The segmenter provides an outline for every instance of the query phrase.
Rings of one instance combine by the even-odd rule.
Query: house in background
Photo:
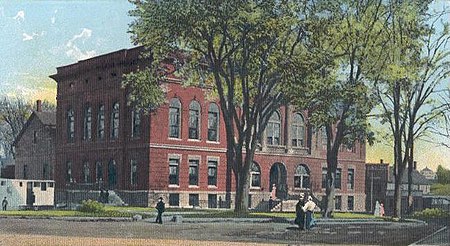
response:
[[[414,161],[414,164],[412,174],[412,190],[413,204],[412,211],[421,211],[425,208],[424,203],[424,196],[430,195],[432,182],[424,177],[417,169],[417,162]],[[387,215],[393,214],[394,202],[394,186],[395,178],[393,174],[393,168],[389,168],[389,177],[387,187],[385,207],[385,211]],[[402,192],[401,213],[403,214],[407,213],[408,207],[408,170],[406,169],[403,176],[401,188]]]
[[[55,161],[55,145],[56,123],[56,112],[43,112],[41,102],[39,99],[36,103],[36,110],[31,115],[15,140],[14,145],[16,154],[15,165],[15,179],[21,179],[46,180],[52,180]]]
[[[420,171],[420,175],[421,173],[426,179],[431,180],[436,180],[437,178],[437,174],[433,171],[427,167],[426,167]]]
[[[9,157],[0,157],[0,178],[14,179],[15,177],[15,162],[13,158]]]
[[[366,163],[366,177],[365,181],[366,199],[366,211],[373,213],[375,208],[375,205],[377,201],[380,203],[385,203],[386,199],[387,184],[388,182],[389,163],[384,163],[383,160],[380,160],[380,163]]]

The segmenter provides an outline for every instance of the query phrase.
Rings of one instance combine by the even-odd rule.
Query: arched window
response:
[[[111,114],[111,138],[113,139],[117,139],[119,135],[119,103],[117,102],[116,101],[113,105],[113,106]]]
[[[108,184],[110,189],[114,189],[117,183],[117,171],[116,164],[115,160],[111,160],[108,165]]]
[[[97,129],[97,137],[100,139],[104,139],[105,120],[105,114],[104,105],[100,105],[98,110]]]
[[[101,162],[99,161],[97,161],[96,164],[96,182],[99,183],[103,181],[103,166]]]
[[[293,115],[293,116],[291,128],[292,144],[293,147],[304,147],[305,145],[305,124],[304,119],[302,115],[298,113],[297,113]]]
[[[253,163],[250,170],[251,183],[251,187],[260,187],[261,185],[261,173],[259,165],[257,163],[253,162]]]
[[[195,100],[191,102],[189,106],[189,139],[199,139],[199,135],[200,117],[200,104],[196,101]]]
[[[208,116],[208,141],[218,141],[219,117],[219,109],[217,105],[218,104],[212,103],[209,105]]]
[[[303,165],[298,165],[295,171],[294,178],[294,188],[308,189],[309,188],[309,174],[307,168]]]
[[[170,100],[169,111],[169,137],[174,138],[180,138],[180,120],[181,114],[180,116],[181,110],[181,104],[179,100],[180,99],[174,98]]]
[[[92,123],[92,110],[90,106],[88,106],[85,108],[84,117],[84,122],[83,126],[84,130],[83,139],[86,140],[90,140],[92,137],[91,131]]]
[[[72,108],[70,108],[67,112],[67,132],[68,140],[69,142],[73,142],[75,137],[75,124],[74,126],[75,121],[74,112]]]
[[[84,162],[83,165],[82,173],[83,177],[83,182],[85,183],[89,183],[91,181],[90,176],[90,171],[89,164],[88,162]]]
[[[131,137],[132,137],[136,138],[140,136],[141,130],[141,110],[137,109],[134,109],[132,112],[132,126]]]
[[[270,118],[266,129],[267,131],[267,144],[270,145],[280,145],[281,125],[280,115],[278,112],[274,112]]]

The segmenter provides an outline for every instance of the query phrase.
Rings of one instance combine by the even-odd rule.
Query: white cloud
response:
[[[22,10],[20,10],[13,19],[14,19],[20,22],[23,21],[24,21],[25,16],[25,12]]]
[[[21,34],[23,35],[23,41],[27,41],[35,39],[33,38],[39,36],[37,33],[34,32],[30,35],[26,33]]]
[[[83,51],[78,47],[77,43],[81,41],[82,45],[83,44],[92,36],[92,30],[85,28],[83,28],[81,33],[73,36],[67,43],[66,46],[69,49],[65,51],[67,56],[76,60],[82,60],[90,58],[96,55],[96,51],[94,50]]]

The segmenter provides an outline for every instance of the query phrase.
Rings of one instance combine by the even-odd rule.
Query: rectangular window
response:
[[[137,164],[138,164],[136,160],[131,160],[131,170],[130,168],[131,172],[130,171],[131,178],[130,176],[131,185],[137,185]]]
[[[194,207],[198,207],[199,205],[199,195],[197,194],[189,194],[189,205]]]
[[[341,189],[341,170],[339,167],[336,171],[335,184],[335,188],[340,189]]]
[[[41,191],[46,191],[47,189],[47,183],[45,182],[41,182]]]
[[[179,206],[179,194],[172,193],[170,194],[169,195],[169,206]]]
[[[169,137],[174,138],[180,138],[180,109],[176,107],[170,107],[169,110]]]
[[[198,186],[198,178],[199,174],[198,172],[199,164],[199,160],[189,160],[189,185],[193,185]]]
[[[132,113],[132,126],[131,137],[136,138],[140,136],[141,128],[141,115],[140,110],[133,110]]]
[[[179,185],[179,159],[169,159],[169,185]]]
[[[217,141],[218,139],[218,133],[217,135],[218,129],[218,112],[210,112],[212,111],[208,112],[208,141]]]
[[[327,168],[322,168],[322,188],[326,188],[327,186]]]
[[[38,134],[37,131],[34,131],[33,138],[33,143],[36,144],[37,142],[37,138]]]
[[[72,164],[70,161],[66,163],[66,182],[73,182],[72,171]]]
[[[217,195],[215,194],[208,194],[208,208],[217,208]]]
[[[354,189],[354,169],[348,169],[348,174],[347,185],[347,189],[351,190]]]
[[[340,196],[335,196],[335,209],[337,210],[341,210],[342,201],[342,197]]]
[[[48,185],[49,188],[53,188],[54,187],[54,183],[53,182],[49,182]]]
[[[40,187],[41,185],[41,183],[39,182],[35,182],[33,183],[34,187]]]
[[[104,135],[105,135],[104,131],[105,127],[105,116],[104,105],[100,105],[99,109],[98,110],[98,114],[97,131],[97,135],[99,139],[104,139]]]
[[[348,196],[348,202],[347,207],[349,211],[353,211],[354,209],[354,196]]]
[[[27,165],[24,165],[23,168],[23,178],[25,179],[29,178],[28,177],[27,173],[28,171]]]
[[[217,161],[215,160],[209,160],[208,163],[208,185],[211,186],[217,186]]]

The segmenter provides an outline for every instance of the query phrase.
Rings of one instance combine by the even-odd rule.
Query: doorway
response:
[[[270,185],[269,189],[271,193],[275,183],[276,190],[275,195],[276,193],[276,198],[282,199],[286,199],[288,195],[287,190],[288,192],[287,181],[287,174],[286,167],[281,163],[278,162],[273,164],[270,170]]]

